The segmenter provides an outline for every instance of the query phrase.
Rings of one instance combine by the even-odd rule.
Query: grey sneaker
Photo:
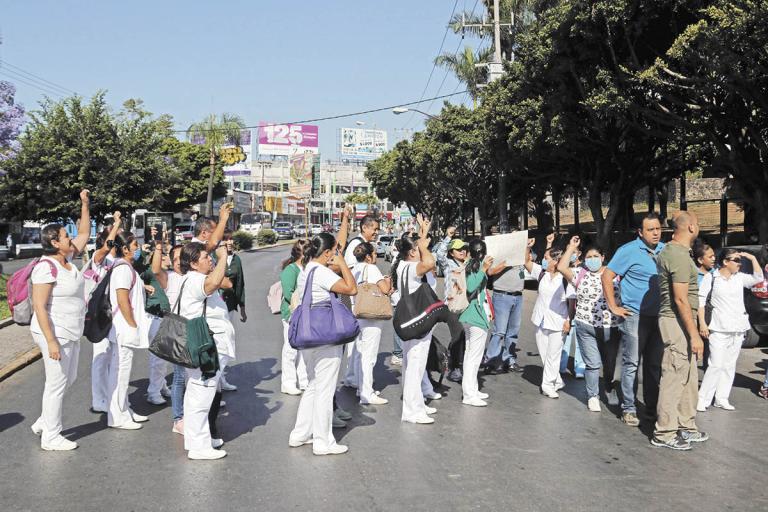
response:
[[[452,370],[448,376],[448,380],[455,382],[461,382],[463,377],[461,369],[457,368],[453,370]]]
[[[696,443],[704,442],[710,439],[707,433],[700,431],[690,431],[684,430],[679,432],[679,436],[681,439],[690,443]]]
[[[635,412],[624,412],[622,414],[621,421],[629,426],[639,426],[640,422]]]
[[[684,451],[691,450],[690,442],[684,440],[678,435],[668,441],[666,441],[659,439],[654,435],[651,439],[651,445],[657,447],[663,447],[671,449],[680,451]]]

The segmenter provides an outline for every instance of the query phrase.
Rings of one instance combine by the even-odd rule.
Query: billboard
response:
[[[340,153],[342,157],[367,158],[377,158],[387,151],[387,132],[382,130],[350,128],[341,128],[341,133],[340,137],[341,143]]]
[[[313,167],[314,153],[308,152],[296,153],[289,157],[289,193],[298,196],[310,196],[312,192],[313,174]]]
[[[259,154],[264,155],[289,156],[296,153],[319,153],[318,125],[292,124],[274,124],[261,121],[259,125],[258,150]]]

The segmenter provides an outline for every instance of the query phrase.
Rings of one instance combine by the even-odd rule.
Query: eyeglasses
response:
[[[732,262],[739,264],[741,264],[741,258],[727,258],[727,261]]]

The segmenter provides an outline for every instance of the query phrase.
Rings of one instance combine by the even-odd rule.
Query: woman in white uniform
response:
[[[292,395],[300,395],[308,384],[306,366],[300,352],[290,346],[288,335],[291,312],[290,306],[297,284],[299,275],[303,267],[302,260],[305,248],[309,245],[309,240],[299,239],[294,244],[291,251],[291,256],[282,263],[282,270],[280,274],[280,279],[282,291],[282,298],[280,310],[283,333],[283,343],[281,357],[281,393]]]
[[[424,397],[436,399],[440,396],[431,389],[426,375],[426,367],[432,331],[421,338],[403,341],[403,407],[401,421],[422,424],[434,423],[434,419],[428,416],[434,409],[428,408],[424,402]],[[423,276],[430,274],[435,269],[435,259],[428,247],[428,235],[430,222],[418,215],[417,220],[420,228],[418,237],[412,238],[405,234],[400,240],[399,257],[393,266],[392,272],[396,279],[392,285],[396,288],[401,288],[404,278],[410,292],[415,292],[421,284]]]
[[[333,399],[344,345],[327,345],[300,350],[305,361],[309,381],[300,401],[295,426],[289,437],[289,446],[296,447],[312,443],[314,455],[327,455],[347,453],[348,446],[337,444],[332,432],[333,410]],[[330,292],[352,296],[357,293],[356,283],[343,257],[338,254],[339,250],[335,237],[328,233],[321,233],[313,238],[304,252],[303,261],[304,267],[298,277],[296,292],[302,298],[309,273],[314,270],[311,294],[312,304],[328,301]],[[342,278],[327,267],[332,263],[340,269]]]
[[[382,331],[387,321],[385,320],[365,319],[359,318],[360,334],[355,343],[359,357],[355,359],[356,369],[354,373],[357,379],[356,385],[362,405],[382,405],[387,404],[388,400],[376,394],[373,389],[373,371],[376,363]],[[392,289],[390,276],[383,276],[381,272],[376,265],[376,250],[370,242],[362,242],[355,247],[353,253],[358,263],[352,268],[356,284],[364,283],[375,284],[383,294],[389,295]]]
[[[33,314],[30,326],[31,333],[42,354],[46,379],[43,394],[41,415],[30,428],[34,433],[41,436],[41,449],[49,451],[64,451],[76,449],[78,444],[62,436],[62,412],[64,395],[76,378],[79,352],[79,340],[83,333],[85,308],[83,275],[70,261],[75,252],[81,252],[86,246],[90,233],[90,223],[88,190],[83,190],[80,194],[82,205],[77,237],[71,240],[64,227],[58,224],[52,224],[42,228],[41,241],[44,255],[31,273]]]
[[[116,236],[114,243],[118,257],[112,266],[109,287],[110,300],[113,308],[112,327],[108,336],[112,352],[109,367],[108,377],[110,398],[108,409],[107,426],[114,428],[128,430],[137,430],[142,428],[141,424],[149,419],[132,411],[128,400],[128,391],[135,350],[149,348],[148,334],[150,322],[145,312],[145,289],[143,283],[131,264],[142,254],[133,233],[123,232]]]
[[[227,250],[225,246],[219,246],[216,251],[217,262],[214,268],[212,259],[202,243],[191,242],[181,249],[180,268],[185,278],[182,283],[179,298],[181,316],[190,319],[198,318],[205,313],[209,328],[212,332],[218,354],[220,359],[234,356],[234,329],[230,321],[226,304],[218,292],[225,277],[227,268]],[[209,460],[223,458],[227,453],[223,450],[216,450],[225,443],[219,438],[212,438],[211,419],[215,424],[215,416],[211,418],[211,411],[216,412],[221,394],[219,389],[220,369],[214,376],[206,378],[199,369],[187,369],[187,385],[184,397],[184,418],[183,427],[185,448],[188,452],[188,458],[195,460]]]

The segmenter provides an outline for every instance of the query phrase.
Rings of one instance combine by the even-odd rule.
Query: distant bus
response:
[[[254,235],[257,235],[261,229],[271,229],[272,223],[272,214],[269,212],[259,212],[255,213],[245,213],[240,216],[240,225],[239,229],[250,233]]]

